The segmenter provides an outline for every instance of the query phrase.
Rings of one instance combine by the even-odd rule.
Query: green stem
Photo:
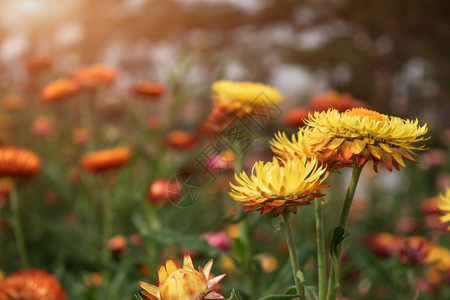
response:
[[[23,233],[20,221],[19,204],[18,193],[13,185],[10,196],[10,202],[12,217],[12,223],[13,231],[15,238],[20,261],[23,269],[28,267],[28,259],[26,250],[25,246]]]
[[[324,237],[323,223],[322,206],[322,199],[317,199],[313,202],[315,202],[315,214],[316,236],[317,249],[318,271],[318,286],[319,300],[324,300],[326,296],[326,257]]]
[[[111,193],[109,193],[110,186],[109,185],[109,179],[110,179],[108,175],[113,175],[111,174],[102,174],[99,176],[103,176],[101,179],[102,183],[101,185],[102,191],[101,195],[102,217],[102,238],[103,242],[101,255],[101,259],[105,264],[109,260],[110,256],[110,252],[107,246],[108,240],[112,237],[113,229],[113,205],[112,200]]]
[[[364,164],[360,166],[354,159],[353,164],[353,170],[352,175],[347,191],[344,203],[342,208],[340,220],[339,225],[341,227],[346,231],[348,218],[351,206],[355,192]],[[335,267],[331,268],[329,277],[328,288],[327,300],[334,300],[340,287],[339,281],[340,275],[340,259],[342,251],[343,241],[337,245],[337,257],[338,261]]]
[[[88,91],[86,92],[85,93],[85,97],[82,97],[81,101],[79,101],[79,109],[82,126],[88,131],[89,135],[87,143],[87,150],[92,152],[95,148],[94,141],[95,136],[94,135],[94,129],[93,125],[92,116],[91,106],[93,103],[95,97],[94,92]]]
[[[304,284],[303,276],[303,275],[300,269],[294,244],[293,238],[292,227],[290,221],[290,212],[284,212],[283,215],[285,223],[284,225],[286,236],[286,240],[289,252],[290,260],[294,278],[297,293],[300,297],[299,296],[300,300],[305,300]]]

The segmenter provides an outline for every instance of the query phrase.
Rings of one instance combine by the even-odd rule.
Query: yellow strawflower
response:
[[[345,167],[351,167],[352,165],[351,161],[347,160],[343,160],[337,159],[333,156],[324,157],[322,153],[317,151],[315,152],[312,151],[312,146],[308,140],[308,130],[301,127],[297,133],[293,133],[290,141],[285,132],[281,132],[276,133],[274,138],[270,142],[272,151],[277,155],[283,158],[291,158],[296,156],[301,157],[305,156],[308,157],[315,157],[324,165],[325,165],[330,172],[337,172],[340,168]]]
[[[215,101],[214,105],[226,107],[228,111],[234,111],[241,115],[251,114],[258,110],[258,106],[264,106],[281,103],[282,99],[282,94],[276,89],[266,84],[251,82],[242,82],[222,80],[213,83],[211,88],[212,92],[211,98]]]
[[[295,156],[284,160],[275,158],[270,162],[265,163],[261,161],[255,163],[252,170],[250,177],[244,171],[239,175],[235,175],[237,185],[230,183],[232,189],[230,193],[231,197],[236,201],[242,202],[241,207],[246,207],[244,211],[257,209],[262,215],[273,210],[275,217],[287,210],[295,213],[298,205],[309,205],[314,198],[325,196],[317,191],[327,186],[320,184],[325,180],[328,175],[325,167],[321,166],[317,159],[313,157],[309,159]]]
[[[141,281],[139,285],[145,290],[140,293],[152,300],[188,300],[211,299],[224,299],[223,296],[213,291],[221,279],[225,277],[225,274],[209,279],[211,268],[212,268],[213,260],[211,259],[203,268],[199,267],[199,271],[195,271],[191,258],[189,254],[185,254],[182,268],[178,268],[172,260],[167,260],[165,266],[158,267],[159,286],[152,285]]]
[[[440,221],[444,223],[448,223],[448,230],[450,230],[450,187],[447,187],[445,193],[446,194],[440,194],[439,197],[438,209],[442,211],[442,215],[440,217]]]
[[[417,164],[417,162],[411,155],[416,155],[413,150],[425,150],[423,145],[414,147],[413,143],[424,141],[428,139],[422,136],[427,133],[427,125],[420,126],[417,119],[412,120],[381,114],[375,111],[363,108],[354,108],[341,113],[334,109],[323,112],[314,112],[305,122],[308,127],[308,143],[312,145],[311,152],[321,152],[324,158],[333,156],[337,159],[350,160],[353,156],[359,165],[364,164],[370,158],[376,167],[381,160],[388,170],[392,172],[392,165],[399,171],[399,166],[405,167],[404,159]]]

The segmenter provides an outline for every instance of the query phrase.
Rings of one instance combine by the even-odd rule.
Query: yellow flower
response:
[[[224,299],[223,296],[213,291],[217,286],[219,282],[225,275],[225,274],[209,279],[211,268],[212,268],[213,260],[211,259],[203,268],[199,267],[199,271],[195,271],[191,258],[188,254],[185,254],[182,268],[178,268],[172,260],[167,260],[166,265],[159,268],[158,267],[159,287],[143,282],[139,282],[139,284],[144,290],[142,294],[152,300],[186,300],[209,299]]]
[[[288,139],[288,138],[285,132],[280,132],[276,133],[274,138],[270,142],[272,151],[277,155],[283,158],[291,158],[296,156],[301,157],[315,157],[331,172],[336,171],[343,167],[351,167],[352,165],[351,161],[347,160],[336,159],[335,156],[330,156],[326,157],[320,152],[313,152],[311,148],[312,147],[308,140],[308,131],[302,128],[300,128],[298,132],[292,135],[292,141]]]
[[[230,184],[232,188],[230,194],[234,201],[242,202],[241,207],[246,207],[245,212],[256,208],[262,215],[273,210],[275,217],[287,210],[295,213],[298,205],[309,205],[314,198],[325,196],[317,191],[327,186],[320,184],[325,180],[328,175],[326,168],[320,165],[316,157],[309,158],[296,156],[285,160],[274,158],[272,162],[265,163],[261,161],[255,163],[252,170],[250,177],[244,171],[239,175],[235,175],[238,185]]]
[[[418,162],[410,155],[416,155],[412,150],[425,150],[423,145],[416,147],[411,144],[429,139],[421,136],[427,133],[427,125],[419,126],[417,120],[402,119],[398,117],[385,115],[365,108],[355,108],[342,113],[334,109],[323,112],[316,112],[306,121],[308,133],[308,141],[312,146],[312,152],[320,151],[325,158],[333,155],[337,159],[347,160],[354,157],[359,165],[364,164],[368,159],[372,160],[376,167],[381,160],[388,170],[392,172],[392,165],[399,171],[399,166],[405,167],[404,159],[414,163]]]
[[[277,104],[282,101],[282,95],[278,90],[270,86],[261,83],[249,82],[238,82],[221,80],[213,83],[212,88],[212,98],[216,101],[215,105],[226,107],[231,111],[235,111],[240,116],[257,112],[259,107],[267,107],[268,105]]]
[[[439,197],[438,208],[441,212],[442,210],[442,215],[440,217],[440,221],[444,223],[449,223],[448,230],[450,230],[450,187],[447,187],[446,190],[445,194],[440,194]]]

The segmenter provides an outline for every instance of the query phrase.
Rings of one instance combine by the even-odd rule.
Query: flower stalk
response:
[[[300,300],[305,300],[304,284],[303,275],[300,269],[296,252],[294,243],[293,238],[292,228],[290,220],[290,212],[284,212],[283,215],[284,221],[284,225],[286,236],[286,240],[289,252],[289,255],[292,269],[296,288],[297,293],[299,296]]]
[[[351,206],[354,196],[359,179],[364,165],[359,165],[356,161],[356,159],[353,159],[353,170],[351,179],[349,184],[344,202],[342,209],[341,214],[339,225],[341,227],[346,231],[348,218]],[[340,259],[342,251],[343,241],[341,241],[337,246],[337,250],[336,255],[337,259],[337,263],[333,265],[330,271],[329,279],[328,284],[328,289],[327,300],[334,300],[340,287],[339,281],[340,275]]]
[[[12,217],[12,227],[16,242],[17,249],[22,268],[28,268],[28,258],[25,245],[23,233],[20,220],[19,205],[19,200],[17,192],[13,184],[11,192],[10,197],[11,202],[10,202]]]
[[[316,236],[317,253],[318,269],[318,288],[319,300],[324,300],[326,296],[326,257],[324,236],[323,223],[322,207],[323,203],[322,204],[322,199],[315,199],[315,214]]]

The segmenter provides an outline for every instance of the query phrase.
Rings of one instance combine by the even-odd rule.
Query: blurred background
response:
[[[420,290],[421,299],[448,299],[450,294],[450,237],[444,223],[440,223],[436,197],[450,185],[450,1],[372,0],[240,0],[0,0],[0,146],[16,145],[34,151],[41,160],[39,172],[26,180],[18,178],[8,182],[8,195],[0,199],[0,277],[24,267],[17,255],[13,219],[21,219],[30,266],[47,270],[60,280],[70,299],[132,299],[140,280],[155,284],[157,280],[156,269],[167,259],[181,258],[184,253],[191,253],[196,267],[214,258],[214,274],[227,273],[222,289],[227,298],[234,288],[246,299],[256,299],[248,285],[260,286],[258,297],[283,292],[293,281],[279,218],[247,213],[249,238],[243,240],[237,228],[240,217],[237,206],[228,194],[234,174],[232,166],[235,157],[229,146],[203,127],[204,123],[218,117],[212,109],[211,84],[218,79],[263,82],[280,89],[284,99],[277,112],[253,141],[245,161],[247,171],[255,160],[272,160],[269,141],[277,130],[294,133],[302,122],[299,107],[311,111],[311,99],[326,92],[325,100],[359,100],[381,113],[419,120],[419,124],[428,124],[427,152],[420,153],[418,165],[409,164],[399,172],[380,169],[381,176],[366,167],[356,194],[350,220],[351,237],[346,245],[342,294],[356,299],[412,299],[411,292]],[[394,255],[381,251],[382,260],[373,254],[373,233],[387,232],[397,237],[422,236],[439,249],[439,277],[434,275],[428,264],[417,272],[417,281],[407,282],[404,271],[411,267]],[[300,262],[310,285],[316,284],[314,210],[313,205],[300,208],[294,220]],[[326,237],[328,246],[351,172],[346,168],[341,174],[331,174],[328,180],[332,187],[325,198],[327,202]],[[83,66],[95,66],[100,82],[92,85],[77,84],[73,90],[62,85],[62,93],[46,98],[42,93],[59,78],[74,78]],[[185,180],[182,189],[177,181],[193,174],[200,177],[201,196],[184,207],[168,195],[175,180],[178,196],[191,196]],[[81,161],[92,152],[119,146],[127,148],[109,154],[113,159],[112,170],[92,170]],[[218,158],[224,165],[217,168],[217,177],[207,181],[196,159],[216,141],[220,147],[206,161],[212,170]],[[15,186],[20,204],[20,214],[9,209],[11,186]],[[146,96],[133,91],[133,84],[152,81]],[[112,210],[111,229],[103,230],[103,218]],[[381,250],[392,245],[390,238],[381,241]],[[211,243],[210,235],[221,243]]]
[[[247,80],[267,82],[281,89],[286,101],[286,108],[305,103],[312,94],[332,89],[347,92],[382,112],[403,116],[420,116],[421,122],[427,122],[432,131],[450,127],[450,120],[446,116],[450,110],[449,92],[450,82],[450,4],[447,0],[427,1],[336,0],[332,1],[216,0],[169,0],[163,1],[141,0],[18,0],[12,1],[2,0],[0,6],[0,88],[13,87],[18,89],[27,73],[20,67],[26,56],[37,53],[49,53],[58,59],[54,73],[65,75],[77,65],[99,62],[121,69],[120,79],[114,88],[122,91],[132,82],[143,79],[165,80],[166,75],[186,52],[198,54],[195,66],[185,77],[196,84],[209,83],[216,78],[222,77],[233,80]]]

